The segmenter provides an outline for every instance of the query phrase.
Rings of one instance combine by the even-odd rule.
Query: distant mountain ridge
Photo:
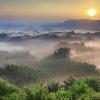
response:
[[[70,20],[67,20],[62,23],[55,24],[55,27],[63,27],[69,29],[78,29],[89,30],[93,30],[100,31],[100,20],[96,20],[84,19],[74,19]]]

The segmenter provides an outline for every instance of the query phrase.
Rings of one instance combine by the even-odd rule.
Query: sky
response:
[[[23,21],[40,22],[44,22],[48,21],[46,22],[55,21],[63,21],[69,19],[81,19],[86,18],[87,20],[88,16],[86,12],[87,10],[92,8],[96,9],[97,13],[97,16],[96,14],[95,19],[100,19],[99,8],[100,10],[100,0],[0,0],[0,20],[9,21],[13,20],[18,21]]]

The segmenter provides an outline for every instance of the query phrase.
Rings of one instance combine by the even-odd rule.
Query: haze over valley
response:
[[[30,66],[36,62],[37,62],[52,54],[57,49],[61,47],[67,47],[71,49],[70,54],[70,58],[76,61],[86,62],[97,66],[97,68],[100,68],[99,65],[100,67],[100,51],[99,53],[100,47],[99,48],[100,38],[100,32],[95,30],[86,30],[79,28],[78,30],[72,26],[70,26],[71,23],[68,23],[69,24],[70,28],[64,24],[63,27],[59,27],[59,23],[58,26],[54,23],[50,24],[36,24],[38,25],[32,24],[15,24],[13,23],[9,25],[4,23],[5,24],[1,24],[0,29],[0,53],[1,57],[0,58],[0,62],[3,64],[11,63],[16,64],[21,63],[19,64],[30,65]],[[67,29],[68,27],[69,29],[69,30]],[[67,24],[67,20],[66,23]],[[76,21],[77,23],[77,20]],[[74,22],[75,24],[75,21]],[[79,24],[79,21],[78,22]]]
[[[100,69],[100,46],[99,48],[100,40],[100,33],[98,29],[99,28],[92,29],[87,30],[87,29],[83,27],[77,28],[80,26],[76,26],[79,24],[83,26],[91,20],[84,20],[86,21],[84,24],[83,20],[65,21],[66,24],[60,23],[45,23],[37,24],[29,23],[31,24],[25,23],[1,23],[0,28],[0,59],[1,77],[4,78],[8,79],[13,82],[19,84],[23,84],[34,80],[34,76],[33,78],[26,78],[25,80],[22,73],[22,79],[18,78],[16,81],[16,79],[19,72],[16,72],[17,66],[14,65],[16,65],[20,66],[18,68],[19,70],[23,70],[25,74],[26,72],[27,74],[27,69],[31,74],[30,69],[30,68],[35,70],[37,71],[35,75],[39,76],[39,77],[43,76],[43,80],[47,82],[53,81],[54,80],[59,81],[64,80],[69,77],[73,76],[77,78],[91,77],[94,76],[98,77],[97,73]],[[15,77],[10,76],[14,74],[13,72],[17,73],[16,74]],[[94,26],[96,22],[97,23],[97,19],[96,21],[95,20],[92,26]],[[26,70],[24,71],[24,66],[28,66],[26,67],[25,68]],[[38,74],[39,70],[42,75]],[[2,68],[4,68],[4,72],[2,72]],[[7,75],[5,74],[6,70],[8,73]],[[27,77],[32,77],[28,75],[27,75]],[[72,22],[75,26],[71,26],[73,25]],[[37,79],[39,78],[35,79],[35,80],[39,80]],[[7,70],[9,68],[11,69]],[[49,81],[48,79],[49,76]]]

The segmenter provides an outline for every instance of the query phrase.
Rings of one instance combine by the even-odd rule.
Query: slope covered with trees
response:
[[[54,80],[57,79],[55,80],[60,80],[60,81],[63,80],[64,80],[69,77],[72,76],[79,78],[94,77],[99,77],[100,75],[100,74],[99,70],[97,70],[95,65],[87,64],[89,63],[84,63],[76,62],[71,60],[69,54],[70,56],[70,49],[68,48],[60,48],[58,49],[51,55],[47,57],[40,62],[39,63],[35,68],[33,67],[18,65],[9,65],[9,64],[2,66],[0,66],[0,78],[9,80],[10,81],[17,84],[18,85],[20,85],[32,83],[37,83],[39,81],[45,81],[45,82]]]

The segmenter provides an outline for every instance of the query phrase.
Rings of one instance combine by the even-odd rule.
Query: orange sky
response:
[[[87,10],[91,8],[95,8],[97,11],[97,16],[96,14],[95,19],[100,19],[99,8],[100,10],[99,3],[100,5],[100,0],[7,0],[9,1],[5,0],[0,0],[0,19],[5,20],[5,19],[8,20],[17,20],[21,21],[19,20],[28,21],[60,21],[68,19],[75,19],[73,18],[77,19],[88,18],[88,15],[86,13]]]

